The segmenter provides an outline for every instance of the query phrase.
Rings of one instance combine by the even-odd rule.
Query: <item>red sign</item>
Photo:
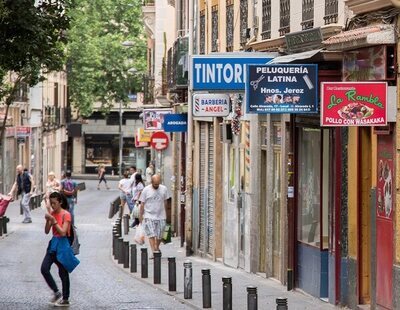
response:
[[[328,82],[322,83],[321,106],[321,126],[383,126],[387,124],[387,82]]]
[[[152,134],[150,143],[152,147],[153,148],[157,150],[163,150],[167,148],[169,143],[169,140],[167,134],[159,131],[160,132],[155,132]]]

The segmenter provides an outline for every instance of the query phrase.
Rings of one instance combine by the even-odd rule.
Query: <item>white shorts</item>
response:
[[[162,239],[163,232],[166,224],[166,220],[165,219],[161,220],[149,219],[145,218],[143,227],[145,234],[148,238],[152,238],[154,237],[158,239]]]

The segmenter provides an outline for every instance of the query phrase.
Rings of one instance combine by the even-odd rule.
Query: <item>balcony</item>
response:
[[[400,0],[345,0],[345,3],[352,12],[357,15],[358,14],[366,13],[367,12],[371,12],[386,8],[392,6],[400,8]]]
[[[170,92],[174,92],[180,90],[187,89],[188,85],[188,37],[179,37],[174,43],[173,47],[168,51],[168,55],[167,72],[168,85]]]
[[[70,108],[62,108],[51,106],[45,106],[43,113],[43,126],[45,130],[48,130],[60,128],[62,125],[66,125],[70,120]]]

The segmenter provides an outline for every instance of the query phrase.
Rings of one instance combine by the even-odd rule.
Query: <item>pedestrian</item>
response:
[[[132,185],[131,180],[130,180],[128,171],[124,171],[123,178],[119,181],[118,188],[120,191],[120,201],[121,199],[120,206],[120,211],[119,215],[121,219],[123,217],[124,211],[125,203],[126,205],[128,199],[132,200],[131,193],[132,188],[131,190]]]
[[[48,174],[48,178],[46,184],[46,191],[41,203],[42,210],[43,209],[50,213],[51,212],[51,208],[49,204],[46,204],[46,197],[48,198],[51,193],[60,191],[60,182],[56,179],[55,174],[52,170]],[[50,207],[50,209],[47,208]]]
[[[150,161],[149,164],[145,171],[145,173],[146,185],[150,185],[151,183],[151,179],[155,172],[154,170],[154,166]]]
[[[137,173],[136,172],[135,179],[135,180],[132,187],[132,196],[133,204],[134,206],[139,203],[139,199],[144,188],[145,187],[141,174]],[[139,223],[139,218],[134,218],[134,220],[131,227],[134,227],[138,225]]]
[[[166,217],[167,201],[169,198],[167,187],[161,184],[161,176],[157,174],[152,176],[151,180],[151,184],[145,187],[142,192],[139,199],[141,203],[139,214],[139,220],[143,227],[145,235],[149,238],[149,242],[153,253],[156,252],[160,252],[159,246],[161,242],[163,233],[166,223]]]
[[[98,169],[98,176],[99,182],[97,188],[99,191],[100,189],[100,183],[104,181],[107,190],[109,189],[106,178],[105,177],[106,170],[104,164],[101,164]]]
[[[74,212],[76,201],[77,188],[77,184],[72,178],[72,174],[69,170],[65,172],[65,177],[61,182],[61,188],[60,192],[66,197],[68,204],[68,209],[71,215],[71,222],[73,226],[74,224]]]
[[[13,196],[16,189],[17,189],[17,195],[22,195],[20,205],[23,211],[24,215],[24,219],[21,223],[32,223],[32,219],[31,216],[29,202],[30,204],[30,199],[34,190],[34,181],[31,174],[20,164],[16,168],[16,172],[17,174],[16,179],[8,195],[9,196]]]
[[[71,222],[71,215],[68,211],[68,203],[64,195],[58,192],[53,192],[46,198],[46,202],[53,211],[45,214],[46,223],[45,224],[45,233],[48,234],[51,228],[53,236],[48,245],[41,267],[41,272],[46,282],[54,294],[50,302],[59,307],[69,306],[70,288],[70,284],[69,273],[79,264],[79,260],[74,256],[72,250],[68,236],[70,236]],[[62,292],[61,294],[50,272],[51,267],[53,263],[57,265],[62,285]]]

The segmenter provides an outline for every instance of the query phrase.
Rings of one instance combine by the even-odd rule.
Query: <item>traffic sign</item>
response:
[[[150,140],[151,147],[155,149],[160,151],[165,149],[168,147],[169,141],[167,134],[163,132],[157,131],[159,132],[154,132],[151,137],[151,142]]]

